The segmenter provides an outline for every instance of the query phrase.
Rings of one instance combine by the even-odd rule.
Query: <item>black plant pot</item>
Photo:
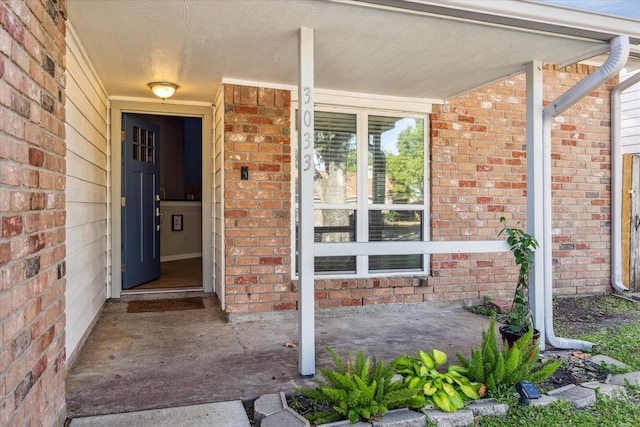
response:
[[[499,328],[499,331],[502,337],[503,341],[506,341],[510,350],[514,343],[526,333],[524,332],[514,332],[510,330],[508,324]],[[540,335],[540,331],[536,329],[534,329],[532,340],[533,345],[538,342]]]

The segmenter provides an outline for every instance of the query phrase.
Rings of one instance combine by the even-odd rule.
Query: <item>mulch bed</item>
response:
[[[581,334],[595,332],[610,328],[625,322],[640,321],[640,310],[622,314],[611,310],[606,300],[616,296],[596,295],[598,296],[574,297],[557,298],[554,302],[554,322],[556,335],[565,336],[556,329],[560,328],[573,336]],[[585,382],[594,381],[604,382],[609,374],[589,361],[589,355],[578,350],[556,351],[548,350],[543,357],[562,360],[562,364],[554,374],[546,381],[539,385],[542,390],[549,390],[571,384],[580,384]]]

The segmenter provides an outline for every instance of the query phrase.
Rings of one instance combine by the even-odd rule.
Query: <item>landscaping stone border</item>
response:
[[[474,421],[474,416],[507,416],[510,406],[490,398],[467,402],[467,408],[450,413],[437,410],[425,409],[423,413],[406,409],[398,409],[387,412],[379,419],[370,423],[360,422],[351,425],[348,420],[319,425],[318,427],[423,427],[427,421],[434,423],[439,427],[465,427],[471,425]],[[633,385],[640,385],[640,372],[632,372],[624,374],[611,375],[604,383],[595,381],[587,382],[577,385],[572,384],[555,389],[543,394],[541,398],[532,400],[530,405],[537,406],[546,406],[560,399],[564,400],[571,404],[577,409],[583,409],[588,407],[596,401],[596,391],[613,398],[623,396],[627,393],[624,384],[628,382]],[[310,422],[288,407],[284,392],[263,395],[254,402],[254,418],[261,422],[261,427],[310,427]],[[627,365],[605,356],[594,356],[591,361],[598,365],[603,362],[607,364],[622,367]]]

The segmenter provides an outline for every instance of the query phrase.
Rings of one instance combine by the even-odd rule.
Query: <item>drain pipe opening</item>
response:
[[[551,131],[553,119],[598,87],[615,76],[626,63],[629,52],[629,41],[627,36],[618,36],[610,41],[610,53],[608,58],[602,66],[545,107],[542,112],[543,128],[542,134],[543,142],[543,201],[544,209],[543,224],[543,255],[544,263],[543,267],[544,277],[544,318],[545,332],[547,343],[557,348],[564,349],[580,349],[590,351],[594,343],[586,341],[556,337],[553,328],[553,286],[552,251],[552,206],[551,179],[551,148],[552,144]]]

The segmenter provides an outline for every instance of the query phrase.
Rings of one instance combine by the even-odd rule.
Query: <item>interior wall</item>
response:
[[[160,208],[162,215],[160,226],[161,262],[200,257],[202,256],[202,207],[200,202],[196,201],[160,201]],[[175,216],[179,216],[179,225],[174,223]]]
[[[67,147],[66,203],[67,209],[66,234],[67,239],[66,338],[66,350],[68,355],[72,355],[97,316],[107,297],[108,221],[108,185],[107,108],[107,95],[96,75],[73,31],[67,31],[66,120],[65,126]]]
[[[136,116],[159,127],[160,138],[159,142],[160,152],[160,187],[165,191],[160,193],[163,200],[185,200],[186,196],[185,171],[185,152],[184,148],[185,134],[184,118],[178,117],[159,115],[148,115],[138,114]]]

